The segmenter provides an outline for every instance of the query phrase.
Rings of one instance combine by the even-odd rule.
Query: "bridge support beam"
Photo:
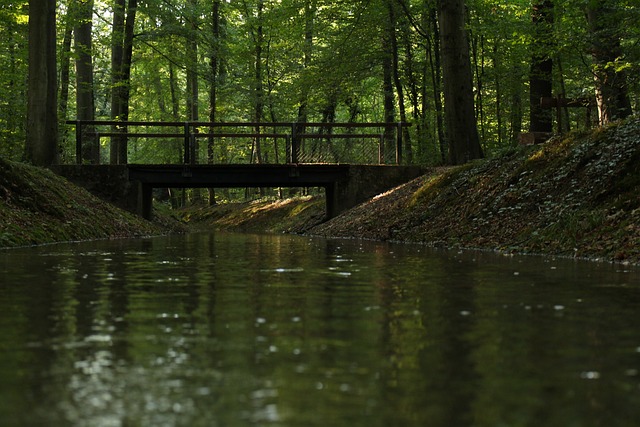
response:
[[[152,220],[153,192],[153,187],[147,184],[141,182],[137,182],[137,214],[143,218],[148,220]]]
[[[325,194],[326,219],[331,219],[338,215],[343,209],[339,209],[339,202],[337,198],[338,192],[338,183],[332,183],[324,186]]]

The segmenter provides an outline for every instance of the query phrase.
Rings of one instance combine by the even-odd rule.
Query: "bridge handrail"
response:
[[[154,126],[177,127],[183,127],[186,123],[192,127],[254,127],[258,126],[263,127],[290,127],[294,126],[307,127],[351,127],[355,128],[370,127],[376,127],[395,128],[399,126],[404,127],[411,127],[413,123],[405,122],[369,122],[365,123],[353,122],[227,122],[177,121],[130,121],[106,120],[67,120],[66,124],[71,125],[75,125],[79,124],[83,126],[90,125],[133,126]]]
[[[412,123],[402,122],[342,123],[312,122],[233,122],[171,121],[167,122],[159,121],[129,121],[107,120],[69,120],[65,122],[76,127],[76,160],[78,164],[82,163],[82,152],[83,126],[112,126],[117,130],[109,132],[92,132],[93,136],[118,137],[184,137],[184,164],[195,164],[195,139],[205,137],[243,137],[266,138],[284,138],[287,142],[289,163],[298,163],[298,150],[301,139],[312,138],[379,138],[381,142],[381,147],[386,133],[371,134],[357,133],[359,134],[340,133],[336,134],[306,133],[299,131],[308,127],[323,128],[380,128],[396,130],[396,164],[402,164],[402,140],[403,128],[410,127]],[[199,127],[217,128],[234,127],[275,128],[281,127],[290,129],[290,133],[262,132],[258,129],[254,132],[238,133],[226,132],[220,133],[216,132],[202,133],[196,132]],[[147,132],[139,133],[125,131],[130,126],[183,127],[183,133],[151,133]]]

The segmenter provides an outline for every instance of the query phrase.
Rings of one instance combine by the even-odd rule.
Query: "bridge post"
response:
[[[338,215],[342,210],[339,205],[338,194],[338,182],[334,182],[324,186],[325,192],[325,198],[326,220],[331,219]]]
[[[396,145],[396,164],[398,165],[402,164],[403,150],[402,143],[403,145],[403,124],[402,122],[398,122],[397,126]]]
[[[184,164],[190,164],[192,165],[196,163],[195,142],[195,135],[192,134],[190,130],[191,124],[188,122],[184,122]]]
[[[299,160],[298,158],[298,154],[299,138],[296,136],[298,123],[294,122],[291,126],[291,150],[290,163],[297,164]]]
[[[153,202],[152,197],[152,193],[153,187],[147,184],[141,182],[136,183],[138,187],[137,202],[137,211],[140,216],[145,219],[150,220],[152,219],[152,206]]]

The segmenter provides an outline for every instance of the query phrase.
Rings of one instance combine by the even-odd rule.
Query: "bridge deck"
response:
[[[320,164],[279,164],[197,165],[141,165],[129,164],[128,169],[129,179],[153,187],[184,187],[188,188],[203,187],[213,188],[236,187],[309,187],[316,186],[323,187],[348,178],[350,165]]]

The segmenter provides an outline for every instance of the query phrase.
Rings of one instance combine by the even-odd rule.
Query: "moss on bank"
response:
[[[151,223],[100,200],[83,189],[72,184],[48,170],[0,159],[0,247],[12,247],[66,241],[127,237],[160,234],[166,232],[166,228],[158,224]]]
[[[228,203],[222,203],[211,207],[191,208],[182,211],[182,219],[196,229],[208,229],[241,232],[292,233],[301,233],[320,223],[323,219],[325,214],[324,200],[320,197],[295,197],[284,199],[266,199],[242,202]]]

